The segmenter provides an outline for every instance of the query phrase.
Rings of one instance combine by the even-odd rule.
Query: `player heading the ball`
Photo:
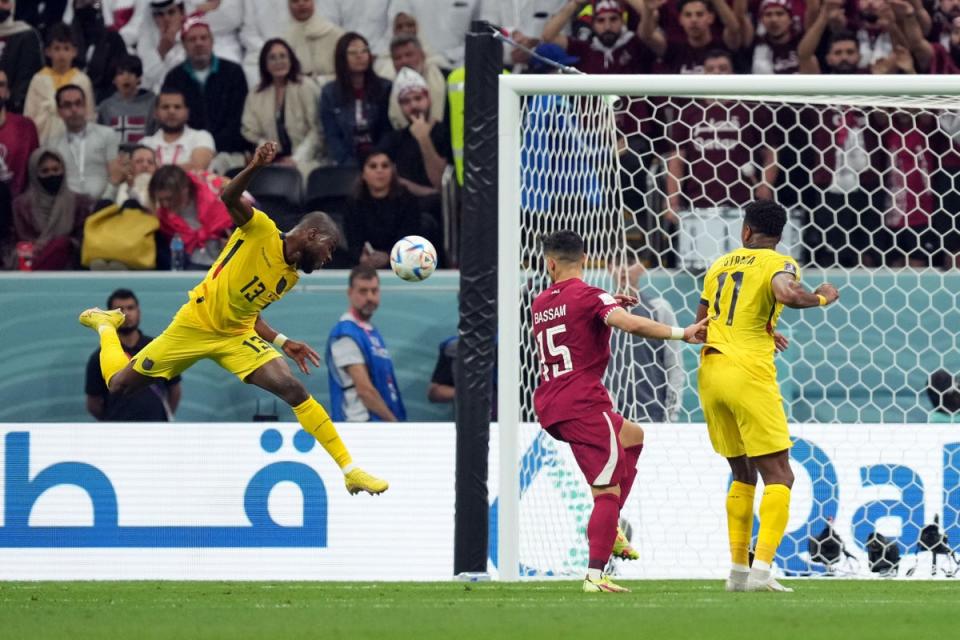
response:
[[[645,338],[682,340],[699,345],[705,337],[706,318],[685,328],[670,326],[629,313],[625,309],[637,304],[637,299],[627,295],[612,295],[581,280],[586,260],[583,240],[576,232],[565,230],[552,233],[543,240],[543,250],[547,269],[552,285],[537,296],[532,305],[534,335],[539,352],[540,380],[534,395],[534,404],[541,426],[555,439],[569,443],[574,456],[592,490],[594,507],[588,523],[589,563],[582,590],[589,592],[628,592],[602,574],[617,540],[619,514],[632,488],[644,435],[642,428],[617,414],[602,380],[610,359],[610,340],[612,327]]]
[[[243,200],[242,194],[260,168],[272,162],[279,148],[275,142],[265,142],[257,148],[249,165],[228,184],[220,196],[237,228],[203,280],[188,293],[188,300],[163,332],[128,362],[116,332],[125,319],[122,310],[89,309],[80,314],[80,323],[98,332],[101,345],[100,362],[102,375],[111,393],[130,394],[153,384],[157,378],[172,379],[200,360],[207,357],[245,382],[268,390],[289,404],[302,427],[316,438],[343,471],[348,492],[379,494],[388,489],[388,483],[357,468],[327,413],[294,375],[277,348],[295,361],[302,372],[309,374],[307,361],[319,367],[319,355],[305,343],[292,340],[270,327],[261,316],[262,310],[288,293],[299,280],[299,270],[309,274],[329,261],[339,239],[339,229],[327,214],[320,212],[307,213],[289,233],[281,233],[272,219]]]
[[[726,584],[727,591],[764,591],[791,592],[772,577],[771,564],[788,522],[790,494],[794,478],[788,459],[791,442],[774,364],[774,354],[787,348],[787,340],[775,330],[783,306],[800,309],[827,305],[839,299],[837,288],[826,282],[810,294],[800,283],[800,270],[794,258],[775,251],[787,219],[785,208],[770,200],[758,200],[746,205],[741,235],[743,247],[718,258],[707,271],[704,288],[697,311],[697,320],[709,319],[707,339],[701,352],[698,380],[701,401],[713,449],[728,460],[733,477],[726,501],[732,568]],[[759,509],[760,525],[752,568],[747,561],[753,522],[753,505],[758,472],[766,484]]]

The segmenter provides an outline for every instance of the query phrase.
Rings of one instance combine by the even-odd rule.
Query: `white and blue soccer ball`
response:
[[[430,241],[420,236],[410,235],[402,238],[396,242],[390,253],[390,264],[395,274],[404,280],[413,282],[425,280],[434,272],[437,262],[436,250]]]

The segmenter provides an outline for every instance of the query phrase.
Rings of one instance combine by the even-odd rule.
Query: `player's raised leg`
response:
[[[778,452],[751,458],[764,482],[764,490],[759,509],[760,523],[754,560],[751,568],[746,587],[747,591],[768,591],[791,592],[792,590],[780,584],[771,576],[771,566],[777,549],[785,532],[789,516],[789,505],[794,476],[789,464],[789,450],[783,450]]]
[[[100,366],[103,379],[111,393],[124,394],[135,392],[152,384],[156,380],[140,374],[133,369],[131,362],[122,348],[117,331],[126,318],[120,309],[106,311],[95,307],[82,312],[78,319],[81,324],[97,332],[100,340]]]
[[[731,556],[731,571],[726,583],[726,591],[745,591],[750,570],[749,551],[753,522],[753,508],[757,477],[756,470],[746,455],[727,459],[731,469],[733,480],[728,491],[726,502],[729,544]]]
[[[248,383],[254,384],[275,394],[290,405],[303,429],[312,434],[339,466],[344,474],[346,488],[352,494],[364,491],[371,494],[380,494],[388,489],[388,483],[364,471],[353,464],[352,458],[325,409],[309,394],[304,386],[292,373],[287,363],[279,358],[270,361],[259,367],[244,380]]]

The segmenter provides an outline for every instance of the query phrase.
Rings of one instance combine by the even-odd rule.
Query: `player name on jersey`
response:
[[[534,321],[538,324],[547,322],[564,317],[566,314],[566,303],[557,307],[548,308],[542,311],[536,312],[534,314]]]

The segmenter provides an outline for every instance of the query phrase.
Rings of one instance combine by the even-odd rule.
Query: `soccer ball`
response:
[[[390,253],[390,263],[394,273],[402,279],[408,281],[421,281],[429,277],[435,271],[437,259],[436,251],[431,242],[421,236],[411,235],[402,238],[395,243]]]

